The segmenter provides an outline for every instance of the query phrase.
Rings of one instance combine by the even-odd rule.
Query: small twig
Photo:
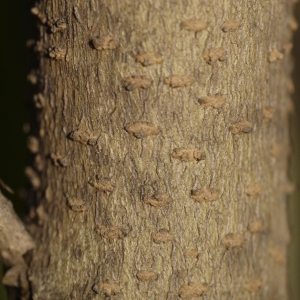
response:
[[[0,179],[0,186],[5,190],[11,194],[14,194],[14,191],[7,185],[3,182],[1,178]]]

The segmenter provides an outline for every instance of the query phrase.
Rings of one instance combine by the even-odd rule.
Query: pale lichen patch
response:
[[[197,283],[191,283],[181,286],[178,292],[178,293],[181,298],[185,298],[198,297],[206,293],[210,290],[210,288],[207,284],[199,282]]]
[[[136,62],[140,63],[141,64],[146,67],[149,66],[156,64],[160,64],[163,60],[162,56],[158,53],[153,51],[149,52],[143,52],[136,55]]]
[[[168,85],[172,88],[179,88],[191,86],[192,84],[196,82],[196,80],[194,77],[186,75],[172,75],[165,78],[164,83]]]
[[[172,157],[174,158],[185,162],[196,161],[204,160],[206,157],[205,153],[199,149],[197,148],[187,147],[189,148],[180,147],[182,148],[175,148],[172,153]]]
[[[225,104],[226,100],[227,99],[223,96],[219,94],[214,94],[216,95],[212,95],[204,96],[198,99],[198,103],[203,106],[206,107],[211,107],[216,108],[216,109],[221,107]]]

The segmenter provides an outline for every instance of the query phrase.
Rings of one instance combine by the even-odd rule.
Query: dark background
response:
[[[30,8],[34,6],[34,2],[30,0],[7,0],[0,3],[0,26],[1,30],[0,49],[0,77],[1,81],[0,94],[0,178],[15,191],[14,195],[3,192],[7,197],[13,201],[15,209],[22,218],[26,212],[26,204],[23,198],[28,184],[24,174],[24,167],[32,162],[26,146],[27,135],[22,130],[24,123],[30,124],[34,118],[32,111],[32,88],[25,78],[34,62],[31,51],[26,48],[26,41],[35,37],[34,30],[34,18],[30,13]],[[289,281],[293,300],[300,299],[300,193],[299,188],[289,201],[289,216],[292,233],[292,240],[289,253]],[[294,47],[293,52],[295,59],[295,70],[293,74],[296,88],[294,99],[297,110],[291,120],[291,129],[293,152],[290,163],[290,178],[300,186],[300,115],[299,111],[300,105],[300,34],[298,30],[294,37]],[[0,283],[0,300],[7,300],[5,288]],[[300,24],[300,4],[296,8],[296,16]],[[2,268],[0,264],[0,279],[2,275]]]

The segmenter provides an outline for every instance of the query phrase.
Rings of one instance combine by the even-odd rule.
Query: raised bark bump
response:
[[[49,24],[48,22],[48,24],[50,27],[50,31],[53,33],[60,32],[66,30],[67,26],[66,21],[64,18],[61,18],[54,22]]]
[[[123,87],[128,91],[132,91],[139,88],[143,89],[147,89],[151,87],[153,83],[153,81],[149,78],[147,76],[141,75],[133,75],[123,79],[122,84]]]
[[[158,279],[158,274],[157,274],[154,272],[150,270],[140,270],[137,274],[136,276],[139,281],[144,282],[152,282]]]
[[[54,60],[63,60],[65,58],[66,54],[66,50],[64,48],[56,46],[52,47],[51,47],[48,49],[49,53],[49,57]]]
[[[269,249],[269,253],[274,260],[278,263],[281,264],[285,264],[287,259],[285,251],[278,245],[276,245]]]
[[[109,280],[105,280],[107,281],[100,282],[96,284],[94,284],[93,289],[94,292],[98,294],[104,293],[103,294],[108,297],[109,297],[117,295],[121,293],[121,286],[117,283],[115,281]]]
[[[257,196],[261,194],[262,194],[263,190],[263,185],[260,183],[253,183],[249,185],[248,185],[246,189],[246,191],[245,191],[248,196]]]
[[[217,61],[221,61],[221,62],[225,61],[227,57],[227,53],[225,49],[223,48],[209,48],[211,49],[206,49],[203,53],[202,57],[207,61],[207,63],[211,64],[217,62]]]
[[[191,250],[186,250],[185,252],[185,256],[188,258],[198,258],[199,256],[199,252],[197,250],[193,249]]]
[[[48,162],[47,167],[40,173],[42,185],[37,193],[51,217],[42,227],[32,227],[35,238],[47,243],[39,243],[30,266],[31,290],[35,298],[82,299],[106,296],[90,294],[91,280],[85,290],[81,274],[99,275],[101,283],[108,277],[119,283],[123,288],[124,299],[176,298],[179,288],[191,280],[206,279],[212,288],[204,298],[230,297],[239,299],[248,296],[242,285],[253,277],[253,273],[244,262],[252,256],[251,266],[264,274],[264,285],[260,293],[271,299],[273,294],[286,297],[286,289],[279,279],[285,276],[286,268],[269,260],[267,247],[274,239],[285,250],[284,206],[282,202],[287,184],[285,170],[288,150],[275,159],[268,154],[273,142],[278,141],[287,149],[287,119],[288,93],[285,77],[289,72],[290,59],[268,66],[268,50],[275,46],[280,49],[291,39],[287,21],[291,6],[270,1],[266,7],[254,0],[252,7],[259,14],[250,14],[247,5],[237,4],[237,10],[229,10],[222,17],[217,14],[225,5],[215,0],[214,6],[207,0],[200,8],[196,1],[161,1],[159,5],[147,0],[141,2],[128,0],[79,2],[80,22],[75,21],[72,10],[76,3],[72,0],[64,3],[68,27],[62,34],[49,34],[49,28],[39,25],[40,38],[38,48],[43,50],[53,45],[60,45],[68,49],[68,61],[60,63],[49,60],[42,51],[38,53],[39,64],[37,92],[45,94],[47,102],[40,114],[41,140],[40,154],[45,161],[50,151],[60,154],[71,153],[73,166],[59,169]],[[82,147],[65,139],[66,134],[76,127],[69,127],[83,115],[88,118],[88,129],[99,136],[95,147]],[[120,227],[127,218],[134,229],[128,238],[111,243],[95,234],[92,229],[101,224],[113,224]],[[147,120],[159,126],[162,134],[141,141],[130,136],[123,129],[127,123],[138,120]],[[87,42],[99,33],[107,34],[112,33],[120,38],[121,49],[114,51],[93,52]],[[189,196],[190,188],[212,186],[222,190],[222,200],[207,204],[196,204]],[[89,186],[87,176],[94,174],[113,176],[119,185],[109,197]],[[90,193],[87,212],[80,214],[68,211],[61,201],[64,197],[64,192],[75,196]],[[219,91],[229,97],[226,104],[220,109],[196,107],[198,96]],[[144,68],[134,60],[138,50],[160,50],[164,57],[164,63]],[[127,93],[121,86],[122,79],[132,74],[143,75],[154,80],[150,89],[138,88]],[[226,251],[220,240],[228,231],[244,230],[247,243],[245,247]],[[143,196],[153,191],[168,192],[174,196],[173,203],[162,208],[149,207],[143,201]],[[163,84],[164,77],[173,74],[187,74],[197,78],[197,84],[176,90]],[[228,62],[208,65],[201,55],[206,47],[224,47],[228,52]],[[207,161],[196,163],[204,156],[192,154],[192,160],[186,163],[171,156],[173,148],[193,146],[207,153]],[[244,117],[253,122],[255,131],[251,136],[232,136],[227,127]],[[194,37],[194,31],[180,30],[180,21],[193,16],[209,20],[209,26]],[[150,234],[163,227],[174,230],[175,239],[170,243],[154,244]],[[252,235],[246,228],[257,212],[264,218],[268,215],[265,233]],[[151,267],[161,275],[158,280],[149,284],[138,281],[135,276],[139,269]],[[248,183],[260,181],[262,173],[265,191],[258,199],[246,196],[245,191]],[[62,12],[59,1],[42,1],[39,5],[41,11],[59,18]],[[243,21],[243,28],[231,33],[223,33],[220,27],[227,17]],[[263,120],[263,109],[268,105],[277,108],[276,115],[268,125]],[[185,257],[185,249],[199,250],[199,259]],[[51,254],[51,265],[43,268],[43,256]],[[75,258],[73,247],[82,249],[81,259]],[[200,264],[210,264],[213,268],[195,268]],[[51,200],[43,199],[46,187]],[[237,287],[236,282],[235,269],[240,275]],[[276,231],[276,220],[283,225]],[[214,272],[218,263],[220,272]]]
[[[181,28],[185,30],[197,32],[201,31],[207,28],[208,24],[206,21],[197,19],[190,19],[188,20],[182,21],[180,24]]]
[[[276,109],[272,107],[268,106],[263,110],[263,115],[265,120],[268,121],[270,121],[273,117],[276,111]]]
[[[268,61],[271,63],[275,62],[279,60],[282,60],[284,56],[283,53],[282,53],[276,49],[272,49],[269,54]]]
[[[258,219],[259,220],[252,221],[247,227],[248,231],[251,233],[258,233],[262,231],[264,227],[263,224],[262,220]]]
[[[247,290],[249,292],[256,292],[262,288],[262,281],[259,279],[254,279],[250,281],[246,283],[245,282],[244,289]]]
[[[95,178],[89,181],[89,184],[95,188],[101,191],[108,192],[113,192],[116,186],[116,184],[114,180],[108,177],[104,177],[96,176]]]
[[[180,298],[185,298],[198,297],[206,293],[210,290],[210,286],[206,284],[199,282],[197,283],[191,283],[184,285],[181,286],[178,292]]]
[[[165,193],[150,193],[152,194],[148,194],[144,197],[143,201],[148,204],[155,207],[162,207],[168,205],[172,202],[172,199],[169,194]]]
[[[168,230],[163,228],[164,229],[161,229],[155,233],[152,234],[152,238],[154,242],[158,244],[161,243],[166,243],[172,241],[174,238],[174,236],[172,232]]]
[[[190,197],[196,201],[201,203],[204,202],[211,202],[215,201],[219,198],[219,194],[216,190],[209,188],[203,188],[205,189],[196,190],[192,190],[191,193]]]
[[[93,41],[91,41],[94,48],[95,49],[99,51],[104,50],[113,50],[117,48],[119,44],[118,43],[114,37],[110,35],[105,35],[107,36],[96,37],[91,40]]]
[[[239,29],[242,25],[240,21],[238,20],[228,20],[224,22],[221,27],[222,31],[226,33],[227,32],[233,32]]]
[[[281,144],[277,143],[274,143],[270,152],[270,153],[273,157],[277,157],[281,154],[283,149],[282,148]]]
[[[293,15],[292,17],[290,17],[288,22],[291,30],[294,31],[296,31],[297,30],[299,26],[297,20]]]
[[[86,203],[83,199],[77,198],[68,198],[67,201],[68,205],[70,209],[77,212],[81,212],[86,211]]]
[[[206,107],[212,107],[216,109],[222,107],[226,102],[226,98],[223,96],[219,94],[214,94],[216,95],[210,95],[204,96],[198,99],[198,103],[203,106]]]
[[[154,136],[159,134],[160,130],[158,126],[149,122],[134,122],[126,125],[124,128],[127,132],[131,134],[137,138],[141,139],[150,136]]]
[[[73,131],[69,134],[69,138],[74,141],[78,142],[84,145],[95,145],[97,140],[96,136],[93,134],[88,130],[83,130],[79,128],[79,129]]]
[[[243,121],[237,122],[230,126],[229,129],[231,133],[236,135],[245,134],[251,133],[253,130],[253,124],[249,121],[245,121],[247,120]]]
[[[128,235],[128,231],[124,228],[117,226],[108,226],[100,225],[95,228],[95,232],[101,236],[102,238],[110,240],[119,240],[124,238]]]
[[[186,162],[192,161],[196,161],[205,160],[206,156],[206,154],[198,148],[190,147],[184,148],[186,147],[179,147],[181,148],[177,148],[173,149],[172,153],[172,157],[179,160]]]
[[[39,152],[39,141],[35,136],[31,135],[27,138],[27,148],[28,148],[30,152],[35,154]]]
[[[35,94],[33,97],[34,102],[36,107],[41,109],[42,108],[45,106],[46,102],[46,100],[42,93],[37,93],[39,94]]]
[[[222,243],[224,244],[227,249],[232,248],[239,247],[243,246],[245,241],[244,236],[238,233],[235,234],[231,233],[227,233],[223,239],[222,238]]]
[[[163,60],[162,56],[157,52],[153,51],[149,51],[151,52],[142,52],[136,55],[136,61],[145,67],[152,66],[150,65],[160,64]]]

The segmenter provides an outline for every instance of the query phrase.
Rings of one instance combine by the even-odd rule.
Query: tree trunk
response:
[[[31,230],[37,245],[28,270],[33,299],[176,299],[202,296],[206,299],[287,299],[286,251],[289,239],[286,211],[286,197],[291,187],[286,176],[289,152],[288,115],[290,110],[291,32],[296,26],[292,18],[293,0],[266,1],[193,0],[161,1],[157,0],[79,1],[42,0],[32,11],[39,19],[40,38],[35,48],[39,52],[38,93],[34,98],[39,111],[39,147],[34,170],[29,168],[26,172],[33,182],[37,197],[36,209],[37,223]]]

